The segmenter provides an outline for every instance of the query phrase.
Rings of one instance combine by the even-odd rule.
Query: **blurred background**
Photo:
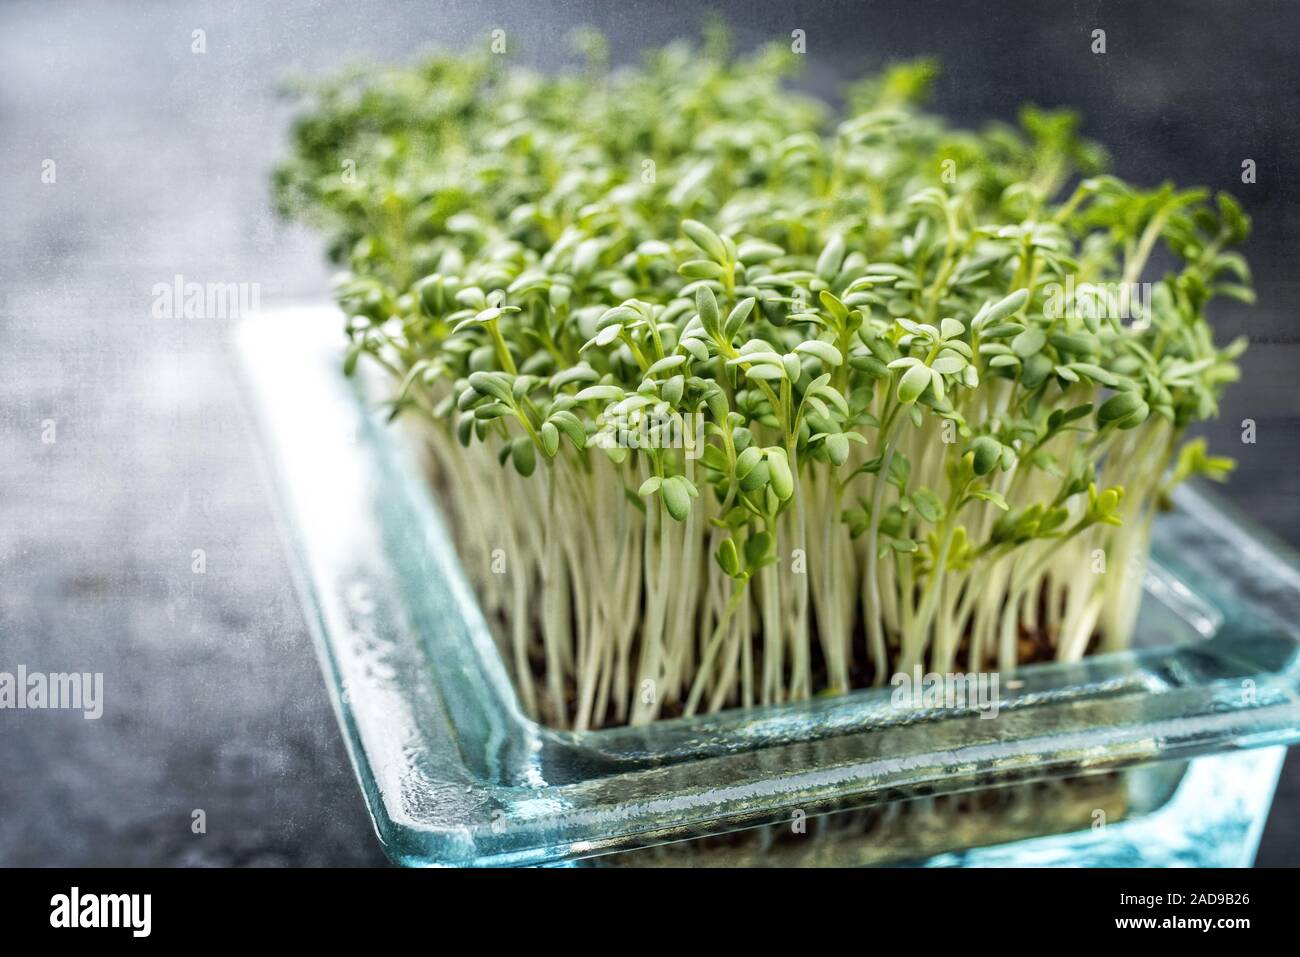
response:
[[[350,769],[294,593],[229,356],[231,320],[153,318],[155,283],[257,283],[262,306],[329,297],[322,238],[274,217],[267,184],[295,109],[278,88],[291,73],[323,74],[351,61],[405,60],[430,47],[486,46],[493,29],[505,29],[512,56],[541,67],[569,61],[567,32],[584,23],[607,32],[616,62],[631,61],[644,46],[696,34],[702,9],[663,2],[339,2],[32,2],[0,5],[0,669],[104,672],[106,707],[98,722],[71,711],[0,711],[0,865],[340,865],[383,863]],[[1299,289],[1293,278],[1300,202],[1300,5],[1275,1],[1119,3],[754,1],[714,3],[743,49],[806,31],[805,87],[834,101],[842,83],[891,60],[933,54],[944,66],[931,106],[961,124],[1013,118],[1021,102],[1080,108],[1088,135],[1109,147],[1117,174],[1146,186],[1165,180],[1232,191],[1255,220],[1246,253],[1256,273],[1257,308],[1221,302],[1213,316],[1222,340],[1246,333],[1254,343],[1210,433],[1214,450],[1240,459],[1228,494],[1245,512],[1300,547]],[[1259,865],[1300,865],[1300,754],[1291,754],[1258,858]],[[1258,443],[1241,444],[1241,421],[1256,420]],[[1241,183],[1242,160],[1255,160],[1257,182]],[[1094,29],[1106,30],[1106,54],[1091,52]],[[196,548],[207,556],[204,575],[191,568]],[[190,828],[201,808],[207,833]]]

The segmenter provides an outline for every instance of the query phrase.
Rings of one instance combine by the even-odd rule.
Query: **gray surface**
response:
[[[106,715],[96,723],[67,712],[0,712],[0,864],[368,864],[383,860],[351,776],[297,605],[226,351],[229,322],[151,318],[152,286],[179,273],[194,281],[260,283],[262,304],[323,297],[328,287],[319,238],[271,216],[265,184],[292,110],[274,90],[288,69],[323,70],[355,57],[398,58],[428,44],[482,43],[491,28],[504,27],[534,63],[552,61],[570,24],[594,22],[610,31],[616,57],[692,29],[695,20],[661,4],[553,4],[10,3],[0,8],[0,666],[106,672]],[[1151,19],[1097,5],[941,4],[910,0],[887,4],[727,4],[743,44],[805,28],[809,44],[807,84],[828,93],[835,79],[890,57],[936,52],[947,66],[935,105],[956,118],[1008,117],[1025,98],[1083,107],[1090,133],[1110,145],[1121,173],[1145,183],[1167,178],[1234,189],[1257,221],[1250,254],[1259,278],[1260,308],[1221,312],[1224,335],[1247,331],[1259,339],[1213,433],[1223,449],[1243,460],[1233,498],[1295,545],[1299,542],[1297,463],[1295,222],[1300,158],[1296,124],[1300,7],[1275,3],[1145,5]],[[1300,863],[1300,770],[1292,757],[1261,851],[1261,864]],[[1236,433],[1242,417],[1259,420],[1259,444],[1242,447]],[[1259,162],[1259,184],[1243,188],[1237,172],[1246,155]],[[1108,55],[1087,52],[1092,27],[1108,29]],[[190,52],[194,28],[207,30],[208,53]],[[57,161],[57,184],[41,184],[41,162]],[[206,811],[207,834],[191,834],[191,811]],[[191,552],[206,550],[206,575],[191,572]],[[57,442],[40,441],[47,418],[57,422]]]

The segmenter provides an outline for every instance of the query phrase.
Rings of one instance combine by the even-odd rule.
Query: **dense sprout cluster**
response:
[[[772,50],[734,59],[715,33],[700,48],[680,43],[649,54],[640,69],[609,71],[600,38],[583,34],[586,66],[562,75],[535,75],[494,56],[438,56],[412,69],[350,74],[320,89],[275,180],[283,207],[328,229],[340,263],[350,372],[363,354],[390,371],[397,383],[392,409],[422,421],[462,549],[527,711],[550,724],[581,729],[734,706],[773,703],[885,681],[897,671],[1011,668],[1027,657],[1070,659],[1126,642],[1136,610],[1152,514],[1171,483],[1198,472],[1221,478],[1231,464],[1182,439],[1188,425],[1213,414],[1241,347],[1216,348],[1203,313],[1215,294],[1250,298],[1248,268],[1231,246],[1245,238],[1249,222],[1231,198],[1171,188],[1139,189],[1103,174],[1104,155],[1079,137],[1074,115],[1025,108],[1017,125],[962,132],[917,109],[933,71],[928,62],[899,66],[849,89],[847,120],[782,87],[795,58]],[[1153,280],[1147,263],[1158,254],[1170,270]]]

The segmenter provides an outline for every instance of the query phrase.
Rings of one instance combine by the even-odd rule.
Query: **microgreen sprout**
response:
[[[398,384],[392,408],[421,422],[470,572],[529,714],[574,729],[793,700],[887,681],[898,670],[1010,669],[1029,658],[1071,659],[1126,643],[1135,617],[1152,515],[1175,483],[1198,473],[1221,479],[1232,465],[1183,438],[1192,423],[1213,415],[1243,345],[1215,346],[1204,312],[1215,295],[1250,298],[1249,271],[1237,252],[1249,221],[1231,197],[1165,186],[1143,190],[1105,174],[1102,151],[1079,137],[1073,114],[1024,109],[1018,126],[956,131],[918,108],[933,65],[905,64],[851,88],[844,121],[781,85],[796,59],[775,49],[733,59],[715,34],[703,50],[679,43],[649,54],[642,68],[608,72],[597,43],[587,70],[545,77],[502,64],[500,57],[440,56],[411,69],[351,74],[321,89],[276,180],[283,206],[330,229],[347,323],[349,372],[364,357],[387,368]],[[1137,315],[1112,315],[1083,290],[1148,280],[1152,291]],[[1169,272],[1148,277],[1159,244],[1171,253]]]

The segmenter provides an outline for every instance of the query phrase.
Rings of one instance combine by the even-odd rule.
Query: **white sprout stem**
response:
[[[496,465],[488,451],[460,448],[451,436],[431,431],[432,460],[456,513],[455,531],[472,566],[489,568],[498,548],[508,555],[507,575],[473,574],[486,605],[509,625],[504,643],[524,711],[555,726],[586,730],[614,722],[646,723],[662,715],[802,699],[822,689],[848,689],[855,617],[865,632],[873,682],[924,663],[937,670],[1018,667],[1021,633],[1050,640],[1054,658],[1076,661],[1100,633],[1104,648],[1121,645],[1136,616],[1142,581],[1128,570],[1146,554],[1154,509],[1137,509],[1124,524],[994,552],[958,572],[947,565],[958,525],[986,536],[1000,513],[983,501],[954,512],[952,497],[934,531],[935,553],[920,563],[916,554],[896,552],[879,562],[879,521],[890,501],[889,470],[895,455],[906,451],[913,465],[908,487],[947,488],[936,430],[901,430],[902,413],[892,421],[877,474],[840,482],[825,464],[806,460],[796,471],[795,504],[768,523],[779,560],[759,570],[750,588],[726,577],[711,559],[725,533],[710,522],[720,514],[718,503],[702,495],[682,522],[670,520],[656,498],[641,513],[626,500],[626,491],[652,474],[643,456],[615,466],[599,456],[562,455],[529,480],[501,468],[487,485],[477,477]],[[1151,422],[1130,432],[1109,435],[1095,451],[1110,481],[1133,489],[1135,503],[1152,501],[1175,440],[1172,428]],[[1020,465],[991,479],[1005,495],[1045,501],[1055,494],[1055,479]],[[847,499],[869,495],[873,518],[862,538],[853,543],[839,515]],[[989,411],[1010,409],[1013,391],[1000,388]],[[800,580],[790,562],[795,549],[803,549],[808,571]],[[1066,457],[1079,443],[1073,436],[1061,436],[1058,454]],[[824,672],[813,673],[811,651],[816,639]],[[1098,548],[1105,557],[1104,574],[1092,571]],[[755,653],[761,649],[761,676],[754,673]],[[546,686],[544,702],[536,693],[538,679]],[[1082,513],[1074,502],[1071,523]]]

